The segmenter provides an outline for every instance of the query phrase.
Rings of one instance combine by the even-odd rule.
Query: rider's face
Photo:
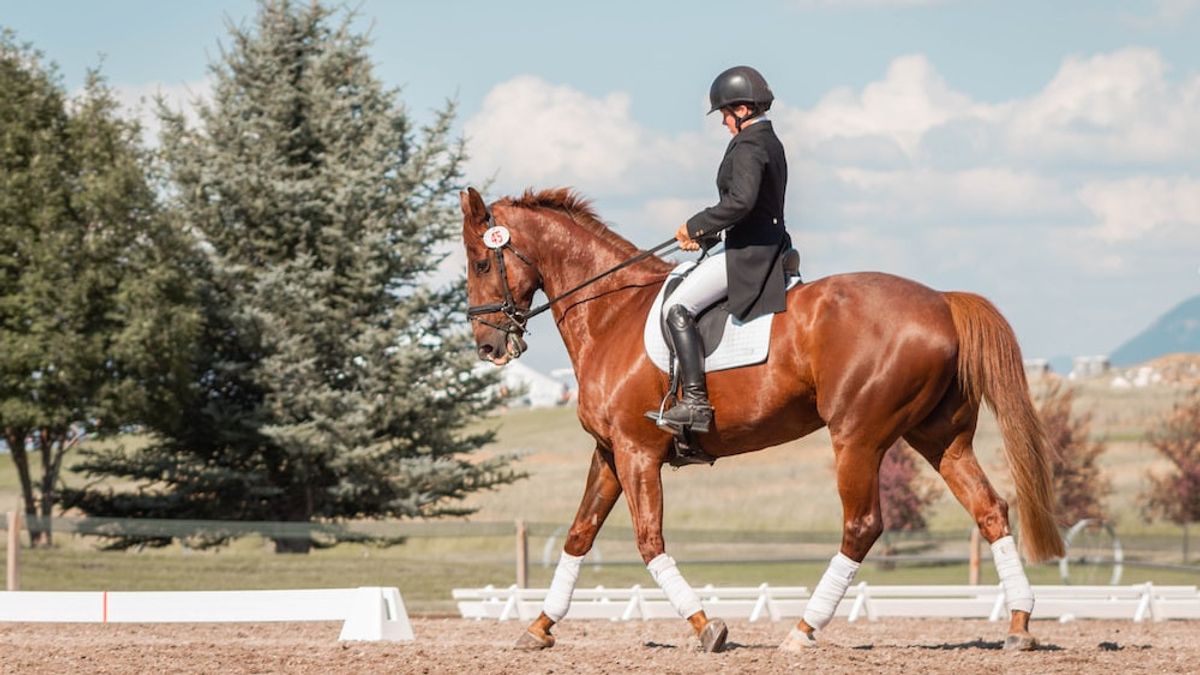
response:
[[[731,135],[736,135],[738,132],[736,120],[736,116],[744,117],[750,114],[751,110],[748,106],[740,104],[731,108],[730,107],[722,108],[721,111],[723,118],[722,123],[729,131]]]

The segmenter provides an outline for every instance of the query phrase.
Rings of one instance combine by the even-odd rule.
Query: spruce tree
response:
[[[188,387],[187,364],[198,322],[189,280],[178,256],[187,243],[165,224],[157,207],[149,158],[138,142],[138,125],[120,118],[114,98],[97,73],[90,73],[83,94],[69,102],[53,66],[44,66],[41,55],[5,34],[0,37],[0,120],[3,136],[0,169],[0,422],[16,468],[34,543],[50,543],[48,520],[59,497],[59,481],[65,454],[84,434],[114,432],[123,426],[177,414],[177,404]],[[35,482],[30,455],[40,460],[42,476]]]
[[[452,138],[453,106],[448,104],[426,128],[416,129],[397,96],[373,75],[366,37],[350,30],[350,16],[337,17],[318,4],[265,1],[251,28],[230,27],[231,43],[211,69],[215,84],[211,103],[197,102],[200,128],[189,128],[182,115],[160,108],[164,121],[163,152],[169,168],[176,216],[200,237],[204,251],[205,357],[197,382],[203,391],[176,428],[163,430],[161,441],[134,455],[98,453],[83,468],[91,473],[132,479],[142,486],[136,493],[80,493],[74,503],[91,513],[130,516],[308,522],[387,517],[428,517],[469,514],[459,501],[470,493],[517,480],[508,457],[474,458],[470,454],[492,440],[491,432],[465,433],[464,427],[495,406],[494,376],[475,374],[462,312],[465,295],[461,283],[433,289],[427,280],[441,260],[435,248],[455,235],[454,195],[460,186],[463,146]],[[276,539],[277,551],[307,551],[312,540]]]

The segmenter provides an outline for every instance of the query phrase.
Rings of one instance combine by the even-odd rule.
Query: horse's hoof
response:
[[[555,643],[555,639],[553,635],[547,634],[542,637],[526,630],[513,646],[514,650],[533,651],[547,649],[553,647]]]
[[[712,619],[706,624],[699,637],[703,651],[710,653],[720,652],[724,648],[728,633],[727,625],[720,619]]]
[[[805,633],[794,626],[778,649],[785,652],[800,652],[817,646],[817,642],[813,634]]]
[[[1032,651],[1038,648],[1037,640],[1031,635],[1026,632],[1021,634],[1011,634],[1007,636],[1004,645],[1004,650],[1009,651]]]

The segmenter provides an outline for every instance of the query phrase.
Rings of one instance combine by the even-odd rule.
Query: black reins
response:
[[[467,314],[469,320],[478,322],[506,333],[513,343],[512,337],[525,333],[528,320],[550,308],[554,304],[580,290],[600,280],[640,261],[676,243],[676,238],[669,239],[624,261],[613,267],[600,273],[561,293],[534,308],[522,309],[516,305],[507,276],[505,261],[503,250],[508,249],[519,259],[527,265],[534,267],[532,260],[512,245],[511,240],[506,237],[502,243],[495,246],[489,245],[495,256],[497,269],[499,273],[504,291],[503,302],[468,307]],[[481,316],[495,313],[503,313],[510,323],[506,326],[480,318]],[[487,209],[488,233],[497,226],[490,209]]]

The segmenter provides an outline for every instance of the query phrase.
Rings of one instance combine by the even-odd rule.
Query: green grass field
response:
[[[22,588],[29,590],[121,590],[337,587],[364,585],[400,586],[413,612],[451,612],[449,589],[460,586],[509,585],[514,578],[514,543],[511,537],[436,539],[416,539],[390,549],[349,543],[303,556],[273,554],[263,539],[248,537],[222,548],[198,552],[176,545],[156,550],[101,553],[90,538],[62,534],[50,550],[22,551]],[[757,453],[721,460],[714,466],[664,471],[666,536],[669,549],[693,584],[814,585],[824,565],[818,562],[727,562],[735,559],[825,558],[836,552],[841,511],[833,483],[832,456],[828,434],[822,430],[806,438]],[[529,479],[503,489],[471,496],[469,503],[480,510],[470,520],[484,522],[523,520],[567,526],[573,515],[583,486],[592,447],[591,439],[580,429],[573,409],[513,411],[486,422],[500,429],[497,443],[486,452],[516,453]],[[1166,466],[1142,439],[1148,423],[1177,400],[1182,390],[1168,387],[1118,392],[1099,384],[1082,387],[1077,405],[1094,414],[1093,433],[1109,443],[1102,464],[1115,489],[1106,504],[1122,536],[1158,534],[1169,552],[1179,537],[1179,528],[1167,524],[1144,524],[1137,508],[1139,493],[1145,489],[1147,470]],[[581,585],[627,586],[651,581],[637,557],[626,508],[618,504],[596,549],[604,562],[599,570],[586,565]],[[860,578],[872,583],[966,583],[966,565],[899,565],[890,570],[869,563]],[[826,534],[806,544],[727,544],[695,541],[687,533],[698,530],[817,532]],[[939,548],[941,554],[965,555],[970,519],[945,490],[930,514],[931,530],[962,534]],[[986,469],[1003,494],[1011,491],[999,454],[1001,444],[993,420],[984,416],[975,446]],[[553,567],[542,567],[543,557],[555,562],[562,541],[535,537],[530,540],[530,583],[547,585]],[[1200,572],[1127,568],[1122,582],[1200,583]],[[18,484],[11,461],[0,454],[0,511],[18,508]],[[1057,568],[1037,567],[1030,572],[1034,583],[1058,583]],[[66,482],[79,485],[84,479],[67,471]],[[984,582],[994,581],[989,563],[984,565]]]

